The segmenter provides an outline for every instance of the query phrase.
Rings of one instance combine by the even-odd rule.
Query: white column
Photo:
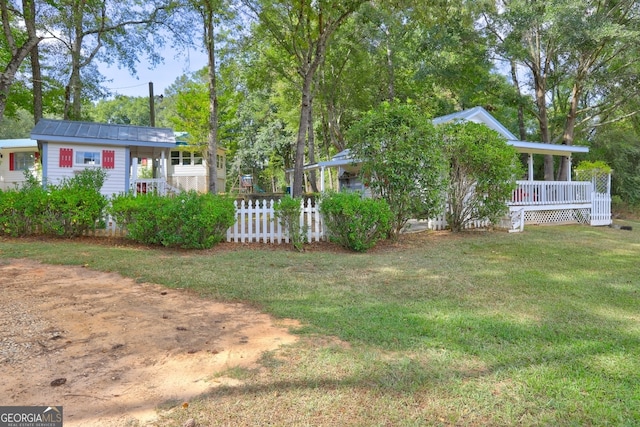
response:
[[[528,179],[529,181],[533,181],[534,179],[534,158],[532,153],[529,153],[528,156]]]
[[[160,167],[161,173],[161,177],[165,180],[167,180],[167,173],[166,162],[166,158],[165,151],[167,150],[162,150],[161,153]]]
[[[325,192],[325,167],[323,166],[321,166],[320,173],[320,192],[323,193]]]
[[[132,160],[131,170],[131,174],[132,182],[136,182],[134,181],[137,180],[138,174],[138,157],[133,157]]]
[[[570,155],[568,156],[567,157],[567,181],[570,182],[571,182],[572,174],[572,159]]]

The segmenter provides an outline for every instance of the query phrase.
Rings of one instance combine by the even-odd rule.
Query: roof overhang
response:
[[[0,141],[0,149],[28,149],[37,148],[37,141],[30,139],[5,139]]]
[[[589,153],[589,148],[585,146],[571,146],[567,145],[532,142],[513,140],[511,140],[506,142],[515,148],[519,153],[534,154],[542,154],[560,156],[570,156],[577,153]]]

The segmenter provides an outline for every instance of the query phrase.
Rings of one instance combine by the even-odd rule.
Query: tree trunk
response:
[[[8,2],[4,1],[0,1],[0,10],[3,30],[8,50],[12,56],[0,75],[0,121],[2,120],[6,106],[10,89],[14,82],[16,74],[20,66],[36,45],[40,42],[41,38],[37,37],[35,33],[35,6],[32,1],[23,0],[23,9],[25,16],[25,25],[28,29],[28,38],[22,45],[18,47],[13,36],[9,15]]]
[[[42,80],[42,76],[39,58],[39,50],[36,44],[31,53],[31,64],[33,83],[32,82],[33,98],[33,112],[34,122],[36,125],[43,116],[43,103]]]
[[[395,77],[393,56],[393,52],[391,46],[390,37],[390,32],[387,26],[384,28],[386,51],[386,61],[388,73],[388,92],[389,102],[393,102],[395,98]]]
[[[208,148],[208,174],[209,178],[208,189],[209,193],[213,194],[217,194],[217,157],[218,123],[217,117],[218,105],[215,60],[215,47],[214,18],[213,5],[209,2],[205,2],[206,8],[204,13],[205,35],[205,40],[208,57],[209,99],[209,125]]]
[[[308,156],[310,165],[315,163],[315,136],[313,126],[313,101],[311,98],[310,103],[308,121],[308,130],[307,134],[308,142]],[[316,178],[316,171],[312,169],[309,172],[309,181],[311,186],[311,190],[314,194],[319,192]]]
[[[514,60],[510,60],[511,70],[511,74],[512,80],[518,96],[518,106],[517,110],[519,135],[520,140],[526,141],[527,137],[525,124],[524,121],[524,107],[520,101],[522,96],[521,91],[519,85],[519,81],[517,77],[517,73],[516,64]]]
[[[303,81],[300,120],[296,142],[296,146],[294,168],[293,188],[291,190],[292,197],[299,197],[303,194],[304,174],[304,160],[305,138],[308,127],[308,123],[311,100],[311,92],[313,77],[313,73],[309,71],[305,74]]]
[[[581,93],[581,88],[577,78],[572,89],[572,97],[569,112],[566,119],[562,143],[564,145],[573,145],[574,139],[576,119],[580,93]],[[569,163],[568,158],[563,156],[561,159],[558,175],[558,180],[564,181],[568,179],[569,172]]]

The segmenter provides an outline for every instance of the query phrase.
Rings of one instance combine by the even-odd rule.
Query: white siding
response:
[[[63,179],[72,177],[86,168],[95,166],[84,165],[75,163],[75,155],[76,151],[100,152],[102,157],[102,150],[111,150],[115,151],[115,169],[104,169],[107,173],[107,177],[101,191],[102,194],[108,197],[125,191],[125,179],[129,172],[125,169],[126,163],[125,155],[127,151],[122,147],[68,144],[66,143],[50,143],[47,144],[47,182],[53,184],[58,184]],[[59,167],[60,148],[72,148],[74,155],[74,163],[73,167]]]
[[[37,147],[33,148],[9,148],[1,150],[0,151],[2,158],[0,158],[0,189],[3,190],[14,189],[16,185],[20,186],[25,180],[24,174],[23,170],[10,171],[10,153],[24,152],[29,153],[33,153],[37,152]],[[35,173],[35,168],[31,171]]]

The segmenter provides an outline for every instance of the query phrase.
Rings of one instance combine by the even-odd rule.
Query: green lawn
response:
[[[364,255],[314,247],[304,253],[237,244],[208,251],[193,252],[72,242],[74,241],[0,240],[0,258],[28,257],[48,263],[78,264],[168,286],[193,288],[207,298],[248,302],[278,317],[298,319],[304,325],[295,332],[303,336],[298,344],[263,355],[259,371],[232,370],[227,375],[242,379],[242,386],[220,388],[190,404],[189,413],[177,411],[164,414],[158,425],[179,425],[192,416],[202,425],[355,425],[359,426],[482,425],[559,425],[563,426],[640,425],[640,223],[632,221],[633,231],[577,226],[547,227],[526,226],[524,233],[476,232],[454,235],[439,233],[404,236],[398,244],[386,244]]]

